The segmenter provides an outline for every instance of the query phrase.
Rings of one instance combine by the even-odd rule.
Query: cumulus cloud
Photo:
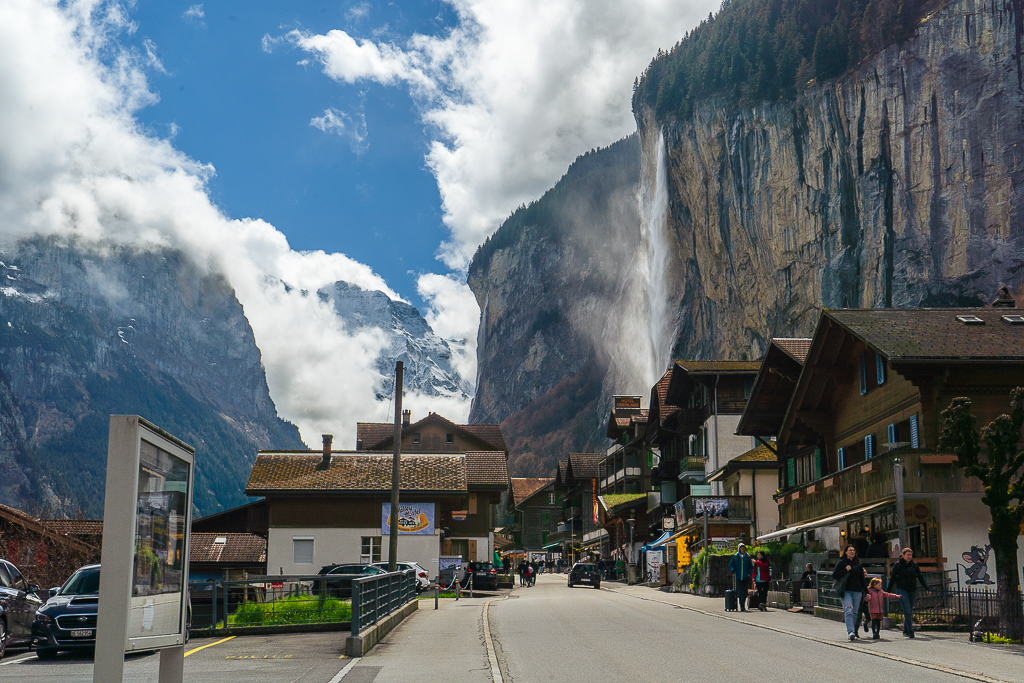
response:
[[[327,108],[322,116],[312,118],[310,122],[311,126],[325,133],[337,135],[348,141],[353,151],[357,153],[362,153],[368,148],[367,135],[367,129],[365,115],[361,113],[354,117],[345,112],[332,108]]]
[[[215,170],[175,149],[169,140],[147,135],[133,116],[138,108],[155,101],[142,73],[147,57],[118,47],[115,37],[133,28],[116,7],[90,2],[45,3],[38,0],[5,0],[0,6],[0,154],[0,238],[12,239],[33,234],[60,235],[98,245],[110,240],[143,248],[180,248],[203,266],[226,275],[243,306],[261,350],[270,389],[281,415],[297,423],[304,438],[312,444],[323,431],[339,435],[339,443],[354,442],[354,421],[375,413],[374,390],[383,381],[374,366],[386,339],[375,329],[348,330],[332,308],[310,293],[340,279],[400,299],[372,269],[341,254],[293,251],[282,233],[260,219],[230,219],[211,202],[206,185]],[[324,391],[324,387],[344,387],[345,391]]]
[[[348,8],[345,14],[346,19],[350,21],[360,20],[366,17],[370,14],[371,7],[369,3],[365,2],[352,5]]]
[[[204,24],[203,20],[205,17],[205,13],[202,4],[197,4],[195,5],[191,5],[182,15],[182,19],[188,22],[193,23]]]
[[[453,364],[463,380],[475,385],[476,373],[476,341],[479,313],[479,309],[474,295],[465,282],[457,276],[427,273],[420,276],[417,281],[417,291],[429,307],[424,317],[435,333],[447,340],[453,352]]]

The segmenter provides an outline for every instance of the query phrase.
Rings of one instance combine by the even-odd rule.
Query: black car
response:
[[[353,579],[365,576],[371,576],[388,573],[384,570],[371,565],[361,564],[334,564],[325,566],[319,571],[318,575],[331,577],[324,581],[318,581],[314,591],[319,595],[323,594],[334,597],[343,598],[350,598],[352,593],[352,583]]]
[[[32,644],[40,660],[53,659],[59,651],[85,650],[94,648],[99,596],[100,564],[84,566],[76,571],[52,597],[36,612],[32,630]],[[186,610],[186,619],[184,641],[188,643],[191,620],[191,604],[189,600]]]
[[[497,572],[492,562],[469,562],[462,583],[463,587],[468,587],[471,577],[474,589],[483,590],[497,590]]]
[[[588,584],[596,588],[600,589],[601,577],[595,564],[583,563],[576,563],[569,572],[568,579],[568,587],[571,588],[578,584]]]
[[[41,597],[39,587],[27,583],[19,570],[12,563],[0,559],[0,658],[3,657],[8,645],[31,645],[33,621],[37,611],[43,604],[45,597]]]

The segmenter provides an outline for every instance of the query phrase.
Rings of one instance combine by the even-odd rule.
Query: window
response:
[[[446,444],[453,444],[454,442],[454,434],[452,433],[447,433],[445,437],[445,440]]]
[[[313,564],[314,558],[314,541],[313,537],[293,537],[293,564]]]
[[[860,390],[860,394],[863,395],[867,393],[867,388],[866,353],[862,351],[859,355],[859,368]]]
[[[360,562],[367,564],[381,561],[381,546],[382,536],[361,537],[361,549]]]
[[[910,416],[910,437],[911,447],[915,449],[920,447],[918,415],[916,414]]]
[[[542,525],[546,526],[550,524],[550,512],[546,510],[542,512]]]
[[[0,587],[10,587],[11,583],[11,579],[7,569],[6,563],[0,561]]]
[[[864,440],[865,452],[865,459],[872,459],[875,455],[875,436],[872,434],[865,436]]]
[[[557,501],[555,493],[549,493],[548,496],[548,504],[551,505],[555,505]]]
[[[421,435],[418,433],[414,433],[412,436],[412,443],[417,445],[421,443]]]
[[[958,321],[966,325],[984,325],[985,321],[981,318],[975,315],[960,315],[955,317]]]
[[[884,384],[886,380],[886,368],[884,359],[881,354],[877,353],[875,354],[876,366],[876,383],[880,385]]]
[[[894,444],[898,442],[898,433],[899,431],[896,423],[890,423],[887,428],[888,444]]]
[[[748,377],[744,379],[744,398],[749,399],[751,395],[754,382],[754,377]]]
[[[838,469],[841,470],[845,469],[846,465],[845,460],[845,448],[841,447],[837,450]]]

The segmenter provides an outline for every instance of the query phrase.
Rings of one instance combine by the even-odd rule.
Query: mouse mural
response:
[[[978,546],[972,546],[970,551],[962,554],[963,560],[971,566],[965,566],[965,571],[968,577],[966,585],[992,584],[994,583],[990,578],[988,571],[987,563],[992,551],[992,545],[987,545],[983,548]]]

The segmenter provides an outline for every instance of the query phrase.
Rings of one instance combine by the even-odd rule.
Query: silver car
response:
[[[415,562],[406,562],[400,561],[396,563],[398,571],[413,570],[417,581],[417,592],[422,592],[430,587],[430,582],[428,574],[426,570]],[[388,568],[388,562],[376,562],[371,566],[380,567],[386,571]]]

